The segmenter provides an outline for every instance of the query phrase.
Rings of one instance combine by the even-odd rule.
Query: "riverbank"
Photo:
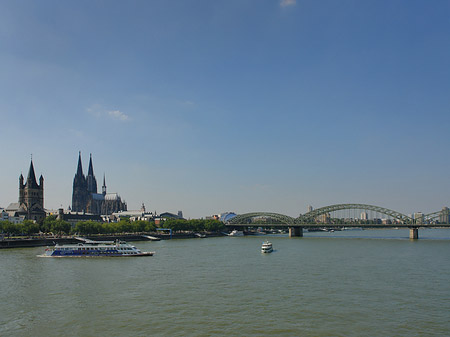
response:
[[[201,238],[224,236],[222,233],[212,232],[202,233],[200,237],[198,233],[174,233],[170,234],[154,233],[149,233],[110,235],[101,235],[103,234],[82,236],[82,238],[97,241],[110,241],[121,240],[129,242],[136,241],[152,241],[151,237],[161,240],[176,239],[182,239]],[[0,249],[5,248],[25,248],[30,247],[53,246],[57,244],[72,244],[81,243],[80,236],[74,236],[54,237],[49,237],[5,238],[0,241]]]

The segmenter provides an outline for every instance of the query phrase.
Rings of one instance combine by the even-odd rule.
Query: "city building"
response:
[[[78,162],[77,171],[75,175],[73,183],[72,206],[71,211],[101,215],[109,215],[121,211],[127,211],[127,205],[117,193],[107,193],[105,178],[104,175],[103,180],[102,193],[97,193],[97,182],[94,173],[91,154],[90,157],[88,172],[87,177],[83,173],[81,158],[81,153],[80,151]]]
[[[331,218],[330,213],[324,213],[326,214],[322,214],[316,217],[316,221],[319,223],[322,223],[327,224],[331,223]]]
[[[4,209],[0,209],[0,221],[6,221],[10,222],[14,224],[18,224],[23,222],[25,220],[25,216],[10,216],[8,212]]]
[[[115,212],[106,219],[104,220],[109,221],[118,221],[122,219],[128,219],[131,221],[139,221],[137,220],[152,221],[156,215],[151,212],[146,212],[146,208],[143,202],[140,210],[131,210],[125,211]]]
[[[417,224],[423,224],[424,222],[424,214],[421,212],[418,212],[414,213],[414,222]]]
[[[62,209],[58,209],[57,219],[59,220],[63,220],[69,223],[73,227],[75,226],[77,222],[84,221],[88,221],[103,222],[103,220],[101,216],[96,214],[84,214],[75,212],[67,211],[66,212]]]
[[[219,220],[224,223],[228,222],[229,221],[236,216],[236,213],[232,212],[224,212],[219,215]]]
[[[447,207],[443,207],[440,213],[439,218],[439,223],[444,224],[446,224],[450,222],[450,215],[449,208]]]
[[[46,212],[44,208],[44,179],[42,175],[40,176],[38,185],[36,178],[33,163],[31,159],[28,175],[25,183],[23,174],[20,174],[19,181],[19,198],[18,203],[12,203],[7,207],[6,212],[10,218],[14,220],[22,218],[28,220],[39,221],[46,217]]]

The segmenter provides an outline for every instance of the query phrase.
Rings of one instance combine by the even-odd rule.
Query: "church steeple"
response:
[[[79,151],[79,155],[78,164],[77,171],[76,175],[79,176],[83,176],[82,164],[81,159],[81,151]]]
[[[105,195],[106,195],[106,186],[105,177],[105,173],[104,176],[102,190],[102,194]]]
[[[31,159],[27,180],[27,181],[26,185],[30,188],[39,188],[38,184],[37,183],[34,169],[33,162]]]
[[[94,175],[93,170],[92,158],[92,154],[90,154],[90,158],[88,172],[88,176],[91,175],[93,176]]]
[[[87,186],[88,192],[97,194],[97,184],[96,179],[94,175],[92,160],[92,154],[90,154],[90,159],[89,163],[88,174],[86,178],[87,182]]]

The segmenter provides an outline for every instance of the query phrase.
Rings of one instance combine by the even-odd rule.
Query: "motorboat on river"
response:
[[[143,252],[134,246],[120,240],[114,241],[94,241],[88,240],[83,243],[62,245],[56,244],[54,247],[50,247],[45,250],[44,254],[37,256],[42,257],[125,257],[148,256],[152,256],[155,252]]]
[[[271,242],[267,241],[266,241],[262,243],[261,252],[264,253],[269,253],[273,252],[273,247]]]
[[[244,232],[242,231],[234,230],[229,234],[227,235],[229,236],[244,236]]]

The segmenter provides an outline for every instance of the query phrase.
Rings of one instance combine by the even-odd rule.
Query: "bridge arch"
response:
[[[398,220],[403,223],[413,223],[412,218],[406,215],[396,211],[381,207],[372,205],[362,204],[357,204],[353,203],[351,204],[339,204],[331,205],[319,208],[306,213],[302,215],[295,219],[297,223],[307,223],[313,221],[317,217],[321,215],[330,213],[335,211],[344,210],[360,210],[373,211],[378,213],[383,214]]]
[[[423,215],[423,219],[422,219],[424,223],[429,223],[448,224],[450,223],[450,211],[448,207],[444,207],[442,210],[435,212]]]
[[[251,213],[247,213],[238,215],[229,220],[226,224],[228,225],[249,223],[250,224],[252,219],[256,217],[264,217],[271,218],[282,223],[287,225],[291,225],[296,223],[296,219],[292,217],[285,215],[276,213],[264,212],[253,212]]]

